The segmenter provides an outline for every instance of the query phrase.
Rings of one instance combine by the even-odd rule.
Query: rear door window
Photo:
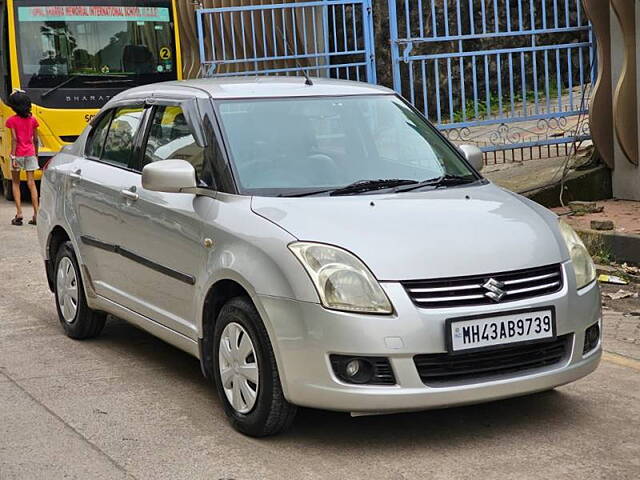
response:
[[[104,141],[108,132],[109,127],[113,115],[113,111],[110,111],[102,116],[94,126],[86,148],[86,156],[93,159],[100,159],[104,145]]]
[[[100,160],[119,166],[128,167],[134,147],[134,141],[143,116],[144,110],[143,106],[129,107],[118,108],[115,112],[111,121],[105,141],[104,146]]]

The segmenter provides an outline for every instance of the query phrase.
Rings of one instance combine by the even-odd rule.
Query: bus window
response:
[[[152,6],[138,6],[135,0],[113,0],[98,4],[93,0],[83,0],[72,6],[68,5],[57,6],[43,0],[16,0],[14,4],[17,27],[21,84],[26,91],[36,89],[42,100],[39,104],[50,107],[69,107],[67,97],[73,99],[73,89],[85,96],[88,90],[96,98],[101,91],[117,89],[122,90],[133,86],[176,79],[177,71],[172,13],[170,0],[159,0]],[[64,97],[58,90],[68,90]],[[58,104],[51,105],[55,98]]]

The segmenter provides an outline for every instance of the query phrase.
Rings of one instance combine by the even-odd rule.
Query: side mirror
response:
[[[196,181],[196,173],[194,167],[188,162],[184,160],[170,160],[172,159],[154,162],[146,165],[142,171],[142,185],[146,190],[171,193],[192,193],[197,186]]]
[[[473,145],[461,145],[457,148],[462,152],[468,162],[478,171],[482,170],[484,166],[483,154],[481,150],[477,146]]]

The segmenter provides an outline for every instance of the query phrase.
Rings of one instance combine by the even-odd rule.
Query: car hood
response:
[[[289,198],[253,197],[252,208],[255,213],[278,225],[300,240],[332,244],[348,250],[363,260],[377,278],[384,281],[437,278],[501,272],[558,263],[564,260],[566,249],[562,248],[554,214],[528,200],[489,184],[485,185],[393,194]]]

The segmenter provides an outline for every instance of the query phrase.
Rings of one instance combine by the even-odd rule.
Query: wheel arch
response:
[[[233,272],[227,272],[228,274],[215,280],[206,291],[202,305],[202,310],[199,318],[201,323],[198,327],[199,335],[198,340],[199,358],[203,375],[209,379],[213,379],[213,367],[214,363],[213,352],[213,335],[215,324],[220,310],[227,301],[238,296],[244,296],[250,300],[256,309],[265,328],[276,359],[276,363],[285,395],[287,394],[286,380],[284,381],[284,372],[281,366],[278,344],[274,341],[274,334],[270,323],[256,293],[247,281]]]
[[[228,279],[221,279],[209,287],[204,299],[202,310],[199,341],[199,348],[201,368],[205,377],[209,379],[213,379],[213,333],[216,320],[221,309],[226,302],[232,298],[239,296],[245,296],[251,298],[248,291],[241,284],[234,280]]]
[[[71,237],[65,229],[61,225],[56,225],[51,231],[48,236],[46,244],[45,257],[45,267],[49,287],[52,292],[54,291],[54,278],[55,258],[60,247],[65,241],[71,241]]]
[[[74,253],[78,264],[80,276],[87,303],[90,308],[95,308],[94,304],[94,300],[96,296],[93,286],[93,281],[83,259],[74,236],[62,225],[56,224],[48,234],[44,250],[45,260],[45,269],[49,286],[52,292],[55,292],[54,280],[55,278],[55,261],[57,253],[60,247],[67,241],[71,242]]]

